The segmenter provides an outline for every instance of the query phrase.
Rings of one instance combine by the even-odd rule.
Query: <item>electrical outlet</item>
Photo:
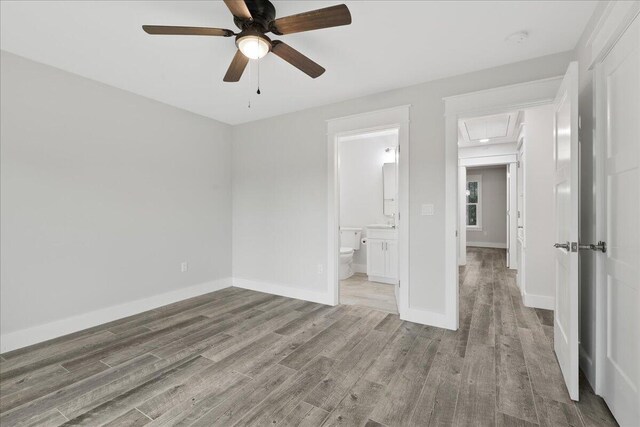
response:
[[[323,264],[318,264],[317,267],[317,272],[318,274],[322,274],[324,270]]]
[[[180,269],[182,273],[184,273],[188,271],[188,263],[187,261],[183,261],[180,266]]]

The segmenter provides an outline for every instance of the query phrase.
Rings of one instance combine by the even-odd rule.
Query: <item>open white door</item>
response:
[[[556,289],[554,323],[554,347],[570,396],[574,400],[578,400],[579,392],[578,358],[579,354],[578,339],[578,295],[579,277],[578,254],[579,212],[579,162],[578,121],[578,62],[571,62],[556,96],[554,122],[554,159],[555,181],[554,191],[555,205],[555,227],[556,243],[555,265]]]
[[[598,254],[600,275],[598,286],[597,302],[599,306],[599,333],[597,360],[597,388],[621,426],[637,426],[640,421],[640,242],[640,16],[629,27],[597,68],[598,132],[602,173],[599,195],[603,195],[601,208],[602,224],[598,237],[606,241],[606,252]]]

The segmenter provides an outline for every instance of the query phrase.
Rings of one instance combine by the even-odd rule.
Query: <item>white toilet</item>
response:
[[[360,245],[362,230],[361,228],[354,228],[340,227],[340,245],[339,268],[339,277],[341,281],[350,277],[354,274],[353,269],[353,259],[354,251],[360,249]]]

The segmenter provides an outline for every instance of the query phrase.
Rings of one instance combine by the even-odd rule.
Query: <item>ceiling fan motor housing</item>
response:
[[[251,20],[247,20],[234,16],[234,23],[239,29],[243,31],[246,29],[252,28],[259,30],[263,33],[270,31],[269,24],[276,18],[276,10],[273,4],[268,0],[245,0],[245,3],[250,12],[253,19]]]

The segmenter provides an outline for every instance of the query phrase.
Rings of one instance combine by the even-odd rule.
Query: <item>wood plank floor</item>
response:
[[[197,425],[201,426],[264,425],[311,426],[327,425],[408,426],[448,425],[467,426],[604,426],[616,424],[604,404],[583,381],[580,403],[570,401],[551,347],[552,313],[523,307],[513,276],[504,267],[502,250],[469,250],[469,263],[461,272],[460,305],[460,329],[456,332],[399,321],[397,315],[358,306],[326,306],[233,288],[184,301],[0,356],[0,425],[99,425],[122,426],[161,425]]]
[[[397,304],[395,294],[395,286],[393,285],[368,281],[367,274],[357,273],[351,277],[340,281],[340,303],[347,305],[359,305],[376,309],[390,313],[398,314]]]

